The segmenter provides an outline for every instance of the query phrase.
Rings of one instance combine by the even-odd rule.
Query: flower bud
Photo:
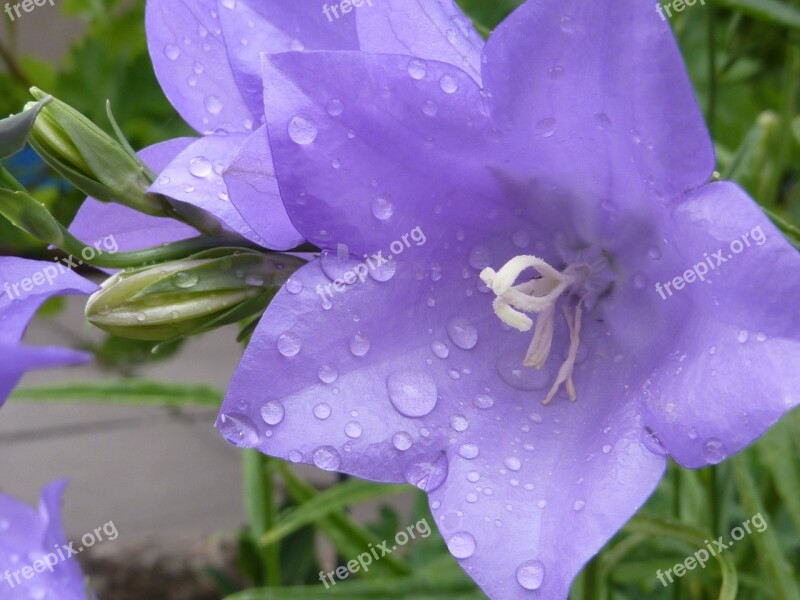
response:
[[[147,167],[122,145],[73,108],[58,99],[53,98],[40,109],[29,138],[30,143],[47,164],[83,192],[103,202],[115,202],[153,216],[169,216],[173,208],[163,196],[146,192],[152,183]],[[38,101],[50,97],[39,89],[32,87],[31,92]]]
[[[164,341],[208,331],[261,313],[279,288],[303,262],[290,256],[276,255],[270,256],[255,252],[227,248],[203,252],[187,259],[118,273],[106,281],[90,299],[86,307],[86,316],[92,324],[114,335],[135,339]]]

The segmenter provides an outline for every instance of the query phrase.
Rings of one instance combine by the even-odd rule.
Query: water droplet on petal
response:
[[[180,50],[176,45],[169,44],[164,47],[164,53],[168,59],[174,61],[178,59],[180,55]]]
[[[492,397],[486,394],[482,394],[473,399],[473,405],[477,408],[484,410],[488,410],[494,406],[494,401]]]
[[[521,463],[520,459],[514,456],[510,456],[505,459],[504,463],[507,468],[512,471],[519,471],[521,468]]]
[[[446,359],[449,355],[449,349],[446,344],[439,341],[432,342],[431,349],[435,356],[441,359]]]
[[[222,111],[223,105],[220,99],[216,96],[211,95],[205,98],[204,105],[208,113],[215,115],[219,114]]]
[[[327,445],[317,448],[313,453],[313,461],[316,466],[324,470],[333,471],[337,469],[341,466],[341,457],[337,449],[332,446]]]
[[[528,232],[524,231],[519,231],[514,233],[512,237],[512,241],[515,246],[520,249],[525,248],[529,246],[531,241]]]
[[[370,348],[370,342],[368,338],[361,333],[357,333],[351,339],[349,345],[351,353],[355,356],[360,357],[366,355]]]
[[[277,344],[278,350],[284,357],[292,357],[298,354],[301,348],[301,342],[298,336],[289,332],[281,335],[278,339]]]
[[[535,391],[550,386],[552,381],[548,367],[546,366],[541,369],[530,368],[523,365],[523,355],[517,350],[512,350],[505,353],[499,356],[496,362],[496,366],[498,373],[503,380],[513,388],[522,391]]]
[[[335,382],[338,376],[338,373],[335,367],[328,365],[322,365],[318,371],[318,376],[320,380],[324,383],[329,384]]]
[[[439,488],[447,478],[449,470],[449,466],[447,458],[443,452],[429,460],[422,460],[408,465],[405,471],[405,477],[407,482],[424,491],[430,493]]]
[[[534,128],[534,135],[539,136],[545,138],[549,138],[554,135],[557,122],[554,118],[548,118],[538,121]]]
[[[527,561],[519,565],[516,571],[516,578],[520,586],[527,590],[537,590],[542,586],[545,575],[545,568],[543,562],[536,560]]]
[[[450,425],[453,430],[459,432],[463,432],[467,430],[469,426],[469,421],[465,416],[461,415],[454,415],[450,420]]]
[[[190,173],[197,178],[206,178],[212,171],[212,165],[210,161],[203,157],[198,157],[191,159],[189,169]]]
[[[459,88],[458,82],[456,78],[450,75],[444,75],[440,80],[440,86],[443,91],[448,94],[453,94],[457,92]]]
[[[390,400],[397,411],[405,416],[415,418],[424,416],[430,413],[436,405],[438,391],[434,380],[424,372],[404,371],[398,371],[389,376],[387,384]]]
[[[261,415],[265,423],[269,425],[277,425],[284,419],[285,413],[284,405],[277,401],[269,401],[261,408]]]
[[[479,454],[479,450],[478,446],[472,443],[468,443],[460,446],[458,453],[463,458],[468,460],[472,460],[476,458]]]
[[[256,427],[247,416],[239,414],[223,414],[220,418],[218,428],[223,438],[233,445],[244,448],[252,448],[258,443],[258,433]]]
[[[313,143],[319,133],[315,125],[307,118],[303,116],[296,116],[289,121],[288,130],[288,134],[294,142],[300,145],[307,145]]]
[[[478,270],[482,270],[491,265],[492,261],[492,252],[488,247],[480,245],[475,247],[470,251],[469,258],[469,263],[471,267]]]
[[[391,199],[385,196],[381,196],[372,201],[371,208],[372,213],[375,218],[381,221],[385,221],[392,217],[395,209],[394,204]]]
[[[424,78],[427,73],[427,69],[425,63],[419,60],[414,59],[409,62],[408,68],[408,72],[411,77],[416,80],[420,80]]]
[[[406,432],[398,432],[394,434],[392,440],[393,446],[398,450],[403,451],[408,450],[411,446],[413,442],[411,435]]]
[[[295,278],[291,278],[286,282],[285,287],[286,291],[291,294],[299,294],[303,290],[304,286],[303,282],[299,279]]]
[[[356,439],[362,435],[362,426],[357,421],[351,421],[346,424],[345,429],[345,433],[348,437]]]
[[[438,106],[435,101],[428,99],[423,102],[422,106],[422,110],[425,115],[431,117],[435,117],[438,112]]]
[[[465,531],[461,531],[456,533],[447,540],[447,546],[452,555],[458,559],[466,559],[473,555],[477,546],[475,538],[469,533]]]
[[[581,511],[585,508],[586,502],[582,500],[578,500],[574,503],[573,507],[576,512],[580,512]]]
[[[314,407],[313,412],[315,417],[321,420],[324,420],[330,417],[332,410],[330,406],[326,403],[319,403]]]
[[[712,438],[705,442],[703,450],[703,456],[708,464],[717,464],[723,461],[727,456],[727,451],[722,441],[716,438]]]
[[[470,350],[476,346],[478,339],[478,333],[476,328],[464,317],[454,317],[449,320],[446,327],[448,335],[453,343],[459,348],[466,350]]]
[[[338,98],[334,98],[329,101],[327,107],[327,111],[330,116],[334,117],[338,116],[342,114],[344,110],[344,105],[342,101]]]
[[[746,343],[749,339],[749,333],[745,330],[741,330],[737,335],[737,340],[741,343]]]

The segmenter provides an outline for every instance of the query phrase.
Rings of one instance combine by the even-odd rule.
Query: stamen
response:
[[[497,317],[511,327],[523,332],[529,331],[533,326],[533,320],[524,313],[537,314],[534,335],[523,362],[524,366],[542,369],[550,355],[554,332],[555,310],[558,299],[563,293],[585,279],[591,271],[586,265],[571,265],[561,273],[537,256],[515,256],[498,271],[486,267],[479,276],[497,296],[492,304]],[[574,322],[568,308],[563,308],[570,333],[570,344],[567,358],[560,368],[555,381],[543,403],[549,404],[563,383],[571,400],[575,401],[577,396],[572,377],[578,350],[582,313],[582,300],[577,304]],[[530,268],[535,269],[541,277],[519,284],[515,284],[522,272]]]
[[[576,314],[574,323],[567,307],[563,307],[563,311],[567,321],[570,332],[570,343],[568,355],[561,367],[555,382],[549,392],[542,404],[548,405],[560,388],[561,385],[566,382],[566,387],[570,400],[574,402],[577,398],[577,394],[574,386],[573,373],[579,345],[579,336],[581,327],[582,309],[580,303],[576,306]]]

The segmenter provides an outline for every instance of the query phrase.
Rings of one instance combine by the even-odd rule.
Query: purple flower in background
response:
[[[0,493],[0,596],[5,600],[87,600],[86,584],[78,562],[70,555],[60,515],[60,505],[67,481],[55,481],[43,490],[38,512],[29,506],[11,497]]]
[[[37,348],[21,344],[23,335],[31,319],[46,300],[56,295],[90,294],[96,290],[97,286],[74,273],[62,264],[11,257],[0,257],[0,285],[2,289],[0,299],[0,406],[28,369],[77,364],[89,360],[90,356],[82,352],[52,347]]]
[[[710,183],[715,155],[673,37],[648,1],[529,0],[496,30],[485,46],[449,0],[387,0],[355,11],[353,20],[328,22],[317,2],[301,3],[320,10],[306,17],[327,35],[353,21],[359,41],[386,39],[383,49],[361,43],[361,51],[284,52],[262,55],[264,102],[271,160],[288,217],[304,238],[324,249],[321,258],[297,271],[269,306],[232,382],[217,424],[228,441],[290,460],[382,482],[410,482],[428,492],[437,523],[453,555],[491,598],[566,598],[574,575],[646,501],[663,474],[667,455],[690,469],[715,464],[749,444],[800,401],[800,314],[787,308],[800,301],[800,257],[743,191],[731,183]],[[259,3],[259,17],[240,15],[226,46],[239,48],[251,21],[262,32],[278,29],[285,11],[277,0]],[[253,70],[230,61],[241,81],[254,82]]]

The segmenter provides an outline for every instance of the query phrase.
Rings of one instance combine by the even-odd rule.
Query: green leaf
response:
[[[644,513],[640,513],[629,522],[625,529],[630,533],[677,540],[687,544],[693,552],[706,547],[705,540],[711,538],[710,534],[699,529],[671,519],[667,519]],[[722,578],[722,583],[719,594],[719,600],[734,600],[737,594],[738,582],[737,571],[729,556],[719,552],[716,557],[720,567]]]
[[[760,461],[764,465],[771,475],[775,486],[785,508],[794,525],[796,531],[800,534],[800,474],[798,470],[799,461],[796,457],[793,437],[794,433],[791,420],[787,418],[778,424],[760,440],[756,447]]]
[[[800,11],[789,4],[776,0],[713,0],[714,4],[726,7],[734,10],[738,10],[753,17],[773,23],[792,28],[800,28]]]
[[[53,99],[47,96],[29,108],[15,115],[0,120],[0,160],[7,158],[19,152],[25,147],[37,117],[42,108]]]
[[[383,497],[409,492],[409,488],[405,486],[388,484],[378,484],[358,479],[350,479],[325,490],[309,501],[279,517],[277,525],[262,536],[261,543],[267,545],[278,541],[304,526],[314,522],[346,507]]]
[[[343,510],[339,509],[325,516],[320,517],[314,522],[326,535],[335,546],[340,555],[350,559],[367,550],[370,544],[376,545],[383,542],[365,527],[356,521]],[[300,477],[295,474],[287,464],[280,464],[279,468],[288,491],[294,501],[301,505],[307,503],[320,494],[316,489]],[[409,574],[411,570],[404,560],[395,554],[389,554],[376,563],[366,575],[371,576],[379,576],[388,574],[403,575]]]
[[[755,533],[750,536],[757,551],[758,560],[765,575],[763,579],[765,586],[771,589],[776,600],[800,600],[800,591],[793,576],[793,569],[781,547],[774,527],[768,527],[763,532]],[[738,455],[730,460],[733,469],[735,481],[744,507],[749,515],[762,515],[766,512],[759,491],[748,467],[747,460],[747,455]]]
[[[181,406],[199,406],[219,408],[223,398],[223,393],[214,387],[198,384],[173,384],[141,379],[125,379],[106,381],[80,382],[49,386],[17,389],[10,397],[15,401],[42,402],[83,402],[92,401],[114,405]]]

